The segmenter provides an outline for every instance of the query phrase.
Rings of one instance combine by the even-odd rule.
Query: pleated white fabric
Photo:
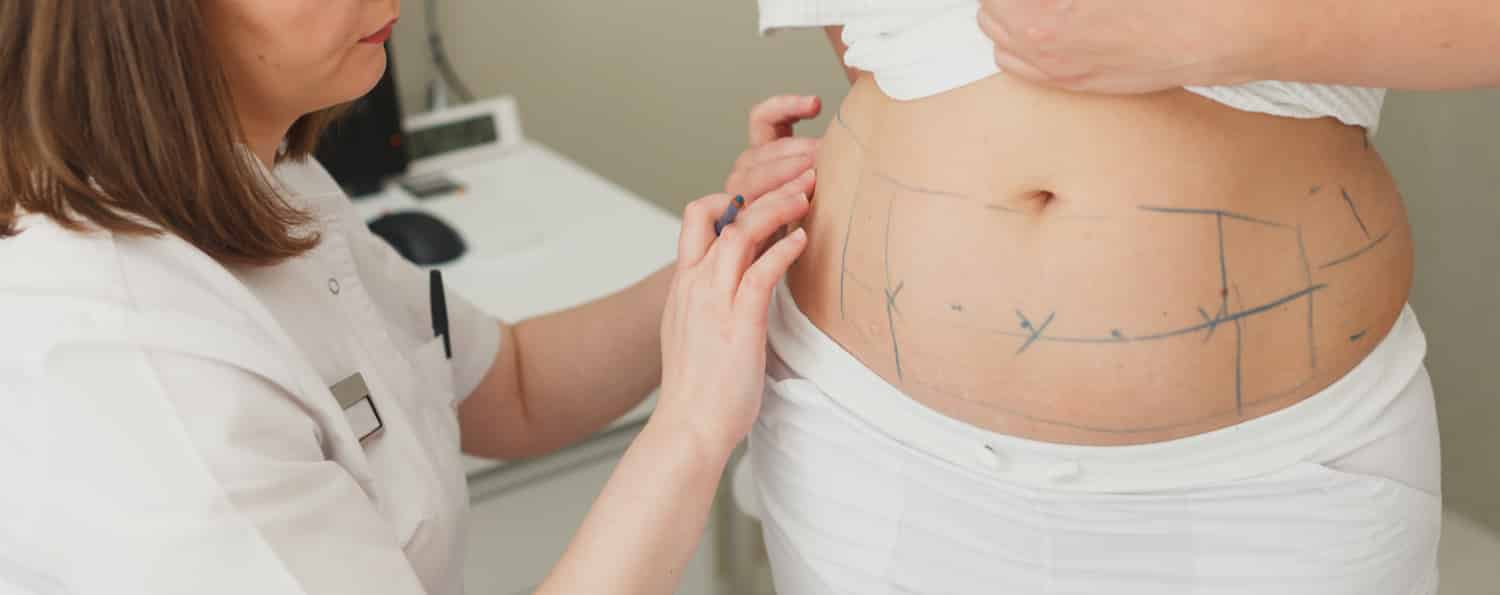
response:
[[[1140,446],[1086,447],[1042,443],[1000,435],[947,418],[911,400],[864,367],[803,316],[782,286],[771,312],[772,365],[763,415],[753,431],[748,465],[779,595],[938,593],[1169,595],[1432,595],[1437,589],[1436,555],[1441,521],[1437,424],[1431,384],[1422,363],[1426,341],[1409,308],[1372,355],[1331,387],[1292,407],[1230,428],[1184,439]]]
[[[978,0],[759,0],[761,33],[787,28],[844,25],[843,40],[849,48],[844,58],[847,66],[872,73],[882,91],[896,100],[912,100],[954,89],[1000,72],[993,58],[993,44],[977,26]],[[1366,128],[1373,135],[1378,126],[1386,89],[1273,81],[1260,81],[1235,86],[1189,86],[1187,90],[1239,110],[1296,118],[1334,117],[1345,123]]]

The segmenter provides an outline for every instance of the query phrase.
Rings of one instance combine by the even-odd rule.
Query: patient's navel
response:
[[[1051,206],[1057,197],[1053,191],[1042,189],[1036,189],[990,202],[984,206],[988,209],[1008,213],[1037,215],[1041,214]]]
[[[1056,198],[1056,194],[1049,190],[1040,189],[1031,192],[1026,198],[1026,202],[1031,205],[1038,212],[1048,207]]]

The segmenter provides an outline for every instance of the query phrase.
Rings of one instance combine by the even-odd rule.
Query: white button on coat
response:
[[[22,216],[23,233],[0,243],[0,466],[0,509],[0,591],[174,595],[229,594],[405,595],[461,593],[460,562],[467,494],[460,459],[456,406],[481,380],[500,346],[497,322],[453,294],[447,297],[454,357],[448,361],[431,329],[427,276],[372,235],[322,167],[308,163],[283,165],[274,172],[295,204],[316,214],[322,243],[302,257],[268,268],[226,268],[175,237],[142,238],[68,231],[37,215]],[[385,427],[361,444],[328,387],[356,373],[363,374]]]

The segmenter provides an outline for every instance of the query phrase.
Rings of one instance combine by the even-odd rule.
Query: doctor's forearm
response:
[[[1500,3],[1493,0],[1394,0],[1387,2],[1370,2],[1363,0],[1336,0],[1324,2],[1307,2],[1303,0],[1276,0],[1277,19],[1272,19],[1278,31],[1268,33],[1276,56],[1259,72],[1250,73],[1255,78],[1412,89],[1451,89],[1500,85]],[[1271,7],[1257,0],[1245,10],[1266,10]]]
[[[460,408],[465,452],[493,458],[523,458],[547,453],[587,437],[634,407],[661,381],[660,320],[673,269],[668,266],[622,291],[578,307],[518,323],[506,333],[506,342],[482,385]]]
[[[559,562],[536,592],[540,594],[651,595],[673,593],[681,581],[682,573],[700,541],[729,451],[694,440],[698,433],[690,429],[665,427],[663,422],[654,418],[628,449]]]

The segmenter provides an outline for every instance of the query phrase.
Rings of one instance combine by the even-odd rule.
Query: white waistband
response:
[[[1204,485],[1268,473],[1305,460],[1328,461],[1360,447],[1401,423],[1401,415],[1385,415],[1418,375],[1426,349],[1425,337],[1410,306],[1405,307],[1387,337],[1354,369],[1322,391],[1288,408],[1216,431],[1164,442],[1126,446],[1083,446],[1041,442],[996,433],[950,418],[919,404],[867,368],[808,320],[783,284],[777,288],[770,310],[769,344],[794,378],[782,380],[770,379],[774,391],[803,393],[812,388],[874,431],[954,465],[1026,485],[1081,491],[1145,491]],[[810,382],[813,387],[797,387],[798,382]]]

